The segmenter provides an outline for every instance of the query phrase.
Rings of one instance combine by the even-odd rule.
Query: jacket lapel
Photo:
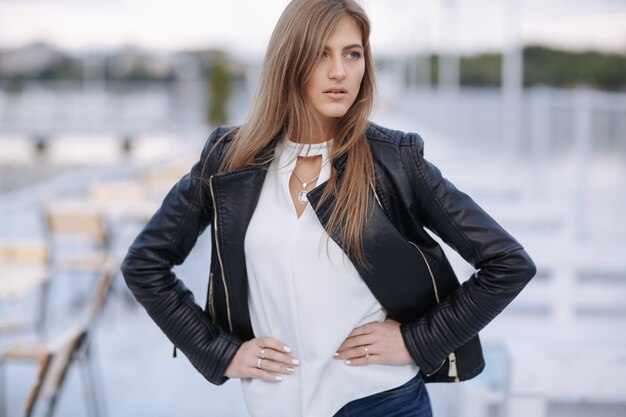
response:
[[[250,327],[248,307],[248,287],[246,271],[244,248],[244,241],[246,230],[257,203],[267,170],[255,167],[224,173],[218,173],[213,176],[216,222],[215,227],[224,275],[227,280],[229,299],[231,311],[238,313],[232,315],[234,329],[243,329],[246,333],[253,334]]]
[[[347,252],[340,236],[340,230],[330,235],[352,262],[370,290],[392,318],[401,322],[410,321],[426,313],[436,302],[435,293],[430,276],[430,269],[425,260],[415,248],[397,229],[380,205],[374,203],[365,224],[362,240],[364,254],[370,265],[370,269],[359,265],[354,256]],[[320,206],[319,201],[324,187],[318,187],[306,194],[322,225],[326,230],[330,214],[335,204],[335,199],[333,195]],[[414,281],[421,282],[421,285],[404,285],[403,281]],[[369,199],[374,202],[377,198],[369,188]]]
[[[219,240],[219,250],[224,271],[228,284],[229,299],[231,310],[237,313],[232,316],[234,328],[240,329],[244,334],[248,334],[252,337],[253,333],[249,319],[248,298],[248,285],[245,260],[244,241],[247,228],[258,201],[269,163],[263,163],[274,151],[276,145],[285,134],[282,130],[259,154],[256,159],[257,166],[243,168],[228,172],[217,173],[213,175],[214,201],[216,216],[216,233]]]

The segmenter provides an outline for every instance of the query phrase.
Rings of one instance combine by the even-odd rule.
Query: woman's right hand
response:
[[[291,374],[295,371],[294,365],[298,365],[299,361],[288,353],[292,351],[286,344],[270,337],[261,337],[249,340],[243,343],[240,347],[227,368],[224,375],[229,378],[258,378],[270,382],[275,382],[282,381],[282,377],[274,373]],[[261,370],[257,366],[262,355]]]

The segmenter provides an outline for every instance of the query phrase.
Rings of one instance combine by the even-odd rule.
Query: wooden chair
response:
[[[17,330],[31,327],[33,323],[37,331],[41,333],[45,330],[46,313],[48,302],[50,277],[48,264],[49,258],[49,251],[45,242],[35,241],[0,241],[0,301],[20,301],[34,290],[39,290],[39,301],[36,308],[35,320],[31,323],[22,321],[16,322],[0,322],[0,331]]]
[[[30,390],[22,409],[24,416],[31,417],[36,410],[37,405],[45,401],[48,402],[46,415],[52,416],[53,414],[70,366],[77,358],[78,353],[84,346],[87,334],[84,328],[74,328],[56,339],[44,344],[25,347],[17,346],[12,347],[4,354],[3,361],[14,360],[33,360],[38,362],[38,370],[35,382]],[[7,416],[6,399],[3,398],[4,415]],[[3,397],[7,395],[3,388]]]
[[[52,249],[52,258],[54,266],[66,270],[96,270],[102,267],[108,255],[110,239],[109,232],[105,217],[97,208],[91,207],[86,202],[78,200],[61,200],[49,203],[45,209],[45,215],[49,242]],[[81,250],[75,249],[77,245]]]
[[[78,324],[56,339],[46,342],[35,341],[19,342],[13,344],[5,351],[1,359],[0,364],[4,365],[9,361],[33,361],[38,363],[38,371],[36,381],[31,389],[23,408],[24,415],[30,417],[39,403],[47,402],[46,415],[52,417],[69,368],[74,362],[79,362],[86,383],[84,389],[85,399],[90,415],[98,417],[102,410],[103,402],[99,407],[98,388],[102,383],[96,381],[97,374],[94,370],[94,360],[90,347],[90,338],[97,320],[102,311],[114,277],[120,263],[108,258],[103,268],[102,273],[85,314],[78,320]],[[6,388],[2,386],[2,406],[6,416]]]

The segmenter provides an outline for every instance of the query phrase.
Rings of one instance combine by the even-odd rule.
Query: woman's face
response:
[[[324,46],[324,53],[317,59],[311,75],[305,86],[305,92],[307,100],[312,106],[318,118],[328,133],[331,133],[338,119],[345,115],[356,99],[365,70],[365,62],[363,55],[362,34],[355,21],[350,16],[345,16],[338,23]]]

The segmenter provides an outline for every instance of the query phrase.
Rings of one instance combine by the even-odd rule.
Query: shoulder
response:
[[[209,143],[226,142],[230,142],[235,136],[240,126],[234,125],[226,126],[217,126],[210,134],[206,142],[207,146]]]
[[[232,141],[236,134],[240,126],[218,126],[211,131],[204,145],[202,152],[201,159],[205,160],[212,155],[221,155],[224,145]]]
[[[237,126],[218,126],[212,130],[205,142],[200,155],[200,159],[199,163],[203,166],[201,172],[203,176],[208,178],[212,174],[217,172],[220,161],[224,151],[224,146],[228,143],[232,141],[239,127]]]
[[[369,121],[366,132],[366,136],[371,145],[376,144],[384,145],[400,149],[408,147],[412,148],[423,156],[424,141],[418,133],[414,132],[406,132],[385,127]]]

